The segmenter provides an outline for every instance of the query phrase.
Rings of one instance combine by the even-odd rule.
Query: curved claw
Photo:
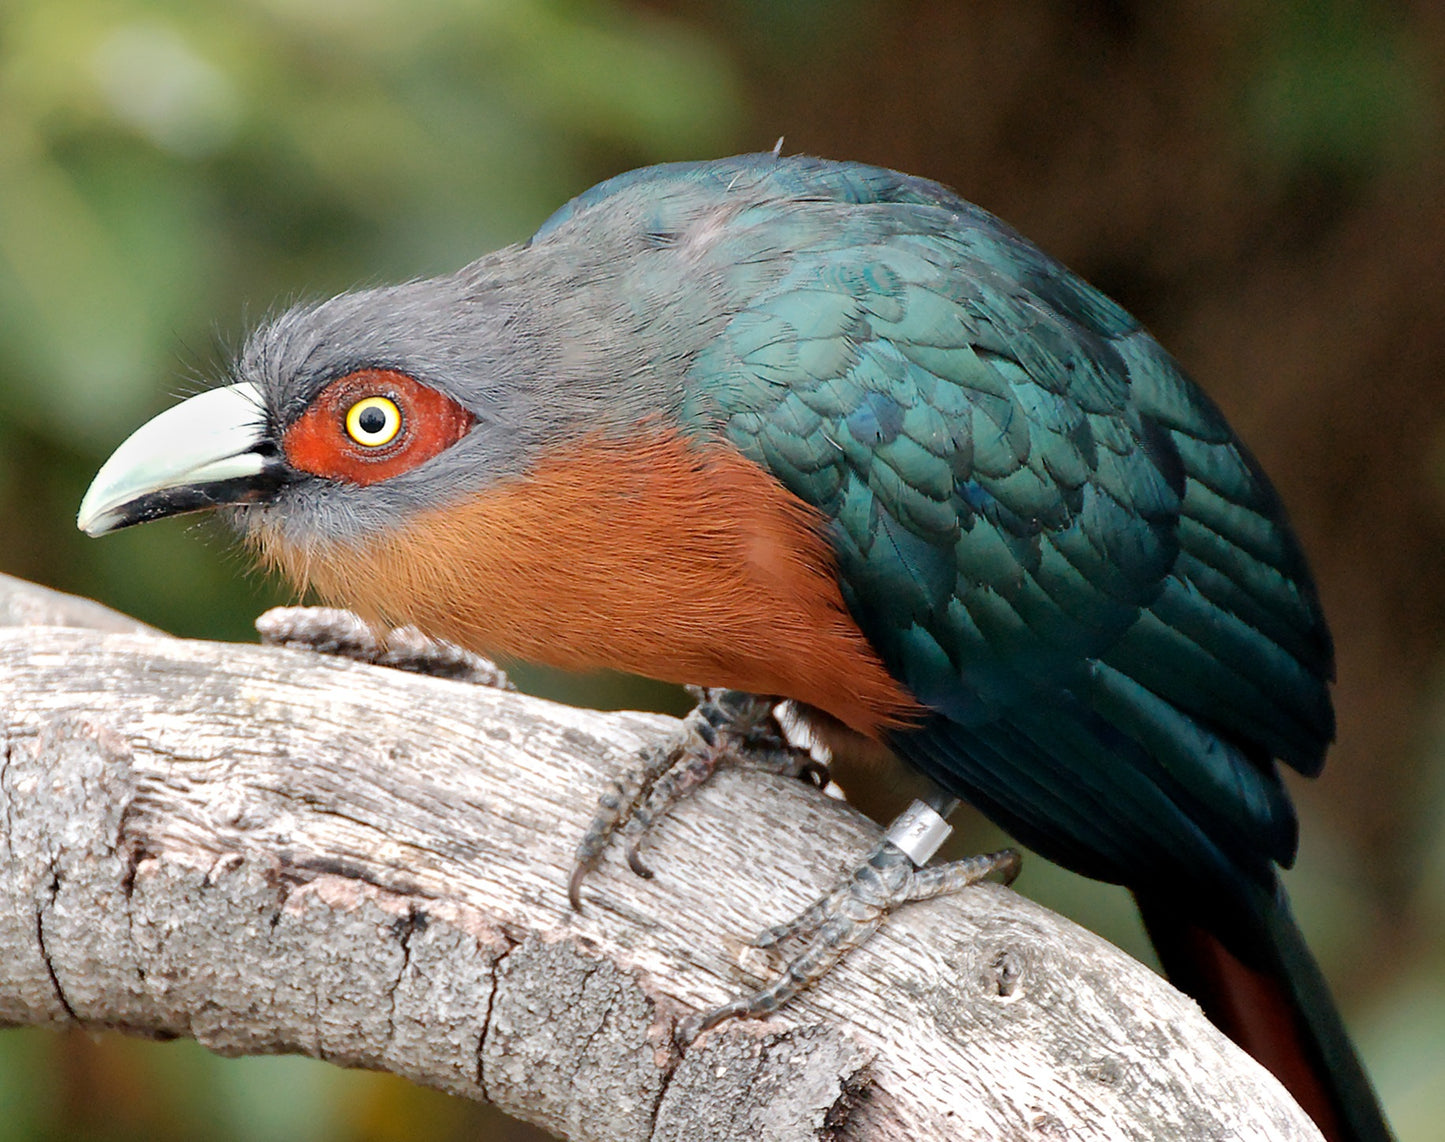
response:
[[[727,1020],[748,1014],[751,1006],[750,998],[741,998],[706,1011],[689,1016],[681,1020],[676,1024],[673,1037],[676,1044],[683,1048],[693,1043],[700,1035]]]
[[[831,780],[831,770],[827,764],[815,758],[811,758],[802,764],[798,771],[798,777],[807,781],[815,787],[821,789],[826,788]]]
[[[643,863],[639,853],[641,841],[640,839],[627,846],[626,852],[627,863],[634,874],[644,879],[653,879],[654,875],[653,871]]]
[[[583,882],[592,868],[586,863],[579,861],[574,866],[568,881],[567,892],[569,903],[572,910],[579,913],[582,911],[581,888]]]

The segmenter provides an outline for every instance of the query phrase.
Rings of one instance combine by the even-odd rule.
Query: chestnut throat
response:
[[[286,544],[277,530],[262,526],[251,537],[261,556],[295,583],[376,623],[407,624],[489,656],[527,660],[575,671],[611,668],[667,681],[726,687],[800,700],[875,740],[884,730],[916,721],[924,712],[884,667],[844,606],[820,516],[760,468],[724,445],[698,445],[674,433],[657,432],[627,442],[592,437],[569,447],[566,458],[545,458],[523,477],[503,481],[469,499],[419,514],[403,526],[359,543]]]

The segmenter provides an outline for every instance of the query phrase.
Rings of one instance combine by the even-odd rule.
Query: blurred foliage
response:
[[[1278,171],[1297,175],[1310,170],[1346,180],[1366,179],[1384,165],[1413,162],[1440,136],[1428,61],[1420,45],[1411,38],[1401,12],[1391,6],[1348,0],[1287,0],[1272,8],[1270,25],[1261,45],[1257,69],[1244,89],[1247,123],[1260,162]]]
[[[1302,857],[1288,882],[1303,924],[1335,984],[1404,1142],[1433,1140],[1445,1115],[1445,598],[1445,328],[1442,115],[1445,104],[1445,29],[1432,0],[973,0],[415,0],[235,0],[0,0],[0,475],[0,569],[89,595],[182,635],[249,639],[251,616],[287,593],[247,568],[212,524],[173,520],[91,543],[72,528],[79,494],[109,447],[176,395],[216,381],[249,322],[288,299],[446,270],[526,233],[572,193],[631,165],[773,145],[882,163],[943,180],[1002,215],[1139,312],[1217,397],[1277,480],[1311,553],[1340,649],[1340,741],[1322,782],[1301,785]],[[195,1046],[29,1031],[0,1034],[0,1139],[370,1140],[534,1137],[486,1111],[381,1077],[297,1059],[219,1060]],[[1019,887],[1147,958],[1148,950],[1126,895],[1029,859]],[[519,669],[524,686],[594,704],[676,706],[675,692],[619,679],[572,680]],[[996,830],[965,818],[956,847],[993,847]],[[903,792],[850,786],[881,817]]]
[[[560,203],[604,175],[642,163],[729,150],[741,106],[729,68],[713,45],[678,21],[613,5],[551,1],[250,0],[222,5],[139,0],[5,0],[0,6],[0,392],[11,415],[0,453],[0,568],[99,598],[179,634],[247,639],[257,609],[286,598],[279,585],[248,574],[215,531],[183,521],[96,545],[78,538],[71,523],[78,497],[105,451],[173,396],[219,379],[250,318],[298,295],[325,295],[357,284],[441,272],[527,233]],[[146,1044],[29,1032],[0,1035],[0,1139],[156,1139],[315,1140],[533,1136],[497,1116],[384,1077],[360,1075],[302,1059],[217,1060],[192,1043]],[[634,687],[614,703],[638,702]]]
[[[173,396],[218,376],[248,317],[301,294],[324,295],[360,283],[440,272],[527,232],[561,202],[603,173],[648,161],[725,148],[738,103],[726,66],[701,38],[672,21],[603,5],[544,0],[334,3],[329,0],[255,0],[223,6],[138,0],[8,0],[0,10],[0,379],[14,415],[0,471],[11,531],[23,537],[8,559],[10,569],[110,599],[178,632],[241,634],[243,620],[213,626],[217,613],[255,609],[226,586],[237,570],[170,527],[165,534],[88,551],[52,526],[66,515],[96,455]]]

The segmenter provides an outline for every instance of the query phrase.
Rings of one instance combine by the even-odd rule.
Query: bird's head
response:
[[[729,222],[756,205],[763,219],[794,216],[796,189],[785,177],[792,167],[773,156],[746,156],[726,162],[651,168],[604,183],[558,211],[529,241],[490,254],[451,275],[342,294],[320,304],[296,306],[253,333],[232,368],[231,384],[192,397],[146,423],[119,447],[98,473],[79,510],[78,525],[91,536],[182,512],[219,507],[242,535],[302,548],[375,537],[430,509],[442,508],[525,472],[581,437],[629,433],[649,417],[706,421],[708,410],[684,409],[684,379],[695,353],[720,331],[741,303],[784,272],[795,229]],[[768,203],[787,198],[788,210],[769,213]]]
[[[676,397],[678,372],[643,360],[646,344],[623,342],[614,291],[586,290],[556,271],[552,250],[512,246],[448,276],[340,295],[319,304],[297,306],[253,332],[231,368],[231,384],[194,395],[153,418],[124,441],[98,472],[80,506],[77,525],[92,537],[174,514],[217,508],[243,537],[297,550],[375,538],[428,511],[457,503],[528,471],[540,458],[598,431],[623,432]],[[684,344],[680,333],[663,345]]]
[[[534,391],[513,376],[521,357],[513,334],[518,324],[490,276],[476,266],[446,277],[341,295],[323,303],[295,307],[253,333],[233,366],[232,383],[191,397],[159,414],[124,441],[100,470],[80,505],[78,525],[92,537],[169,515],[220,506],[243,536],[272,528],[293,544],[349,540],[388,528],[421,510],[442,505],[523,467],[531,441],[511,427],[535,420],[527,406]]]

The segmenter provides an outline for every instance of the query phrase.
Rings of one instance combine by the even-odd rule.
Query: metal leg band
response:
[[[916,866],[923,866],[936,853],[953,829],[936,810],[922,801],[916,800],[891,823],[884,838],[905,853]]]

